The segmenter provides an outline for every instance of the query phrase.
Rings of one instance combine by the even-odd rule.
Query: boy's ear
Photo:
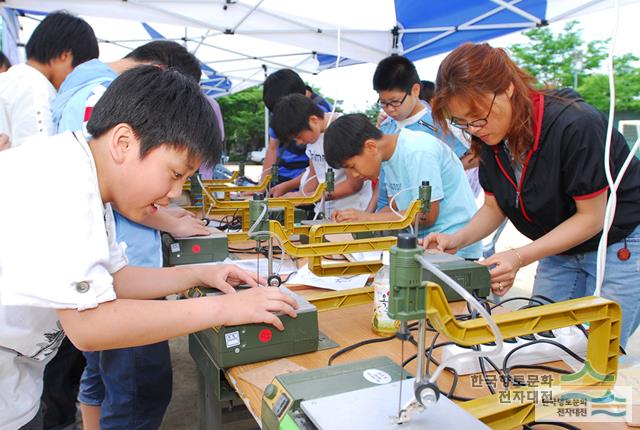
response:
[[[373,139],[366,139],[363,146],[364,152],[363,150],[364,154],[369,155],[373,155],[377,154],[378,150],[377,144],[375,140]]]
[[[419,97],[421,87],[419,83],[416,83],[412,85],[411,90],[411,95],[414,97]]]
[[[121,164],[137,149],[135,144],[135,136],[130,126],[125,123],[120,123],[113,127],[110,137],[109,144],[109,150],[113,160],[118,164]]]
[[[64,64],[66,63],[71,64],[73,63],[73,55],[71,50],[67,50],[51,60],[50,59],[50,63],[55,62],[55,63]]]

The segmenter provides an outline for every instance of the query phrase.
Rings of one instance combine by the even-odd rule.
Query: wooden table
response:
[[[330,356],[340,349],[366,339],[377,337],[371,329],[372,305],[368,304],[319,312],[319,326],[321,331],[340,345],[340,347],[286,358],[304,368],[311,369],[326,367]],[[262,392],[259,388],[239,377],[243,372],[261,367],[273,361],[266,361],[227,369],[227,378],[260,425]],[[401,341],[395,340],[367,345],[346,353],[335,359],[334,364],[360,360],[382,355],[387,356],[397,363],[402,362]],[[483,381],[480,387],[478,377],[462,376],[458,383],[455,394],[461,396],[474,398],[489,395],[489,391]],[[446,392],[451,388],[452,376],[444,371],[438,382],[441,389]],[[417,348],[409,342],[404,343],[404,360],[417,353]],[[456,313],[467,313],[464,302],[452,303],[452,310]],[[601,429],[603,424],[576,423],[578,427],[585,429]],[[631,428],[623,424],[607,424],[607,427],[618,429]],[[415,360],[406,367],[409,372],[415,374],[416,366]],[[571,370],[562,362],[556,362],[549,365]],[[435,334],[427,331],[427,347]],[[550,372],[527,371],[527,374],[548,374]],[[433,354],[436,359],[440,359],[440,350],[436,349]],[[545,428],[559,428],[552,426],[536,426],[536,429]],[[437,342],[447,341],[441,335]],[[434,371],[435,365],[431,364],[430,369]],[[523,374],[515,370],[512,374]],[[503,386],[499,385],[497,389],[501,390]],[[416,339],[418,332],[413,332]],[[497,375],[494,371],[489,375]]]

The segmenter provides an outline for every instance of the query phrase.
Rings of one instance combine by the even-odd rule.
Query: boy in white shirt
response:
[[[253,288],[236,294],[231,286],[246,283],[254,287],[265,281],[233,265],[145,268],[128,266],[120,245],[116,243],[111,207],[112,202],[127,218],[140,220],[181,193],[183,183],[202,164],[216,164],[222,145],[212,110],[196,83],[173,70],[163,70],[154,66],[142,66],[126,72],[116,79],[95,107],[87,128],[93,138],[87,142],[80,133],[65,133],[0,153],[0,182],[11,184],[11,178],[22,177],[21,185],[0,187],[0,360],[0,430],[20,428],[38,420],[43,370],[65,335],[81,350],[99,350],[148,344],[218,325],[267,321],[282,330],[282,322],[271,312],[282,312],[295,317],[295,301],[274,288]],[[210,285],[230,294],[178,301],[147,300],[182,291],[196,285]],[[42,193],[39,208],[57,208],[48,212],[46,226],[37,212],[20,210],[31,198],[23,190],[36,188],[45,176],[51,192]],[[38,177],[20,174],[27,163],[39,173]],[[64,168],[54,160],[63,160]]]
[[[275,106],[273,113],[272,126],[281,142],[293,139],[300,145],[306,145],[306,153],[310,161],[308,179],[305,184],[301,184],[301,188],[305,195],[311,194],[317,188],[318,184],[326,182],[326,171],[330,167],[325,160],[324,149],[324,132],[332,121],[337,118],[338,114],[325,112],[310,99],[301,94],[291,94],[280,99]],[[361,211],[366,211],[372,196],[372,190],[371,181],[347,175],[345,169],[335,169],[335,186],[334,191],[326,194],[324,203],[327,217],[336,210],[352,208]],[[294,197],[303,194],[299,191],[286,194],[283,197]],[[316,213],[322,209],[319,202],[316,206]]]
[[[35,135],[42,137],[53,134],[54,128],[52,121],[51,106],[58,89],[68,74],[79,64],[98,57],[99,51],[97,39],[90,25],[82,19],[64,12],[52,12],[35,29],[26,46],[27,63],[12,66],[6,73],[0,74],[0,132],[5,134],[11,147],[18,147],[28,138]]]

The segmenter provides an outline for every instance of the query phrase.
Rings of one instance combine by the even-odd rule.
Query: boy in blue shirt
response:
[[[357,178],[374,179],[384,172],[384,185],[389,198],[395,196],[394,202],[398,211],[405,212],[411,201],[417,198],[419,184],[428,180],[432,188],[431,210],[426,216],[418,215],[420,228],[418,236],[423,237],[430,232],[457,231],[466,225],[476,211],[475,203],[461,163],[449,147],[429,134],[405,129],[396,134],[384,134],[373,126],[366,116],[359,114],[350,114],[338,118],[325,130],[324,143],[326,161],[333,168],[344,168]],[[350,209],[333,213],[336,222],[397,220],[397,216],[388,206],[377,213],[368,213]],[[476,243],[458,251],[457,255],[469,259],[479,259],[481,252],[481,243]]]
[[[271,196],[279,197],[287,193],[298,189],[302,175],[309,164],[309,159],[304,145],[298,145],[294,140],[280,141],[273,128],[269,128],[269,141],[263,164],[262,178],[269,174],[272,165],[276,164],[278,168],[278,180],[277,185],[271,188]],[[314,103],[326,112],[330,112],[333,108],[323,97],[311,92],[307,94],[307,87],[299,75],[291,69],[280,69],[270,74],[266,79],[263,85],[263,101],[269,112],[273,112],[276,104],[281,98],[293,94],[301,94],[313,99]]]
[[[457,157],[461,159],[464,169],[468,171],[467,177],[475,197],[479,193],[480,188],[477,176],[477,170],[469,170],[477,167],[478,159],[468,153],[469,144],[465,142],[463,137],[459,138],[451,134],[446,135],[434,125],[429,104],[420,98],[421,88],[421,82],[414,64],[404,56],[394,55],[380,61],[373,76],[373,88],[379,95],[378,104],[387,116],[380,125],[380,130],[386,134],[394,134],[405,128],[425,132],[434,136],[441,140],[453,150]],[[384,178],[380,177],[377,211],[388,205],[387,193],[384,189]]]

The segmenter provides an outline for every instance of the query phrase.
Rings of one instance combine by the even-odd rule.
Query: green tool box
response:
[[[207,236],[196,236],[184,238],[175,238],[167,234],[162,234],[163,261],[165,266],[172,266],[188,264],[204,263],[222,261],[228,257],[228,239],[225,233],[215,229],[211,229],[212,233]]]
[[[286,315],[278,315],[285,327],[285,331],[280,331],[269,324],[249,324],[237,326],[222,326],[200,331],[194,334],[202,345],[209,353],[219,368],[225,368],[282,357],[300,354],[317,350],[319,343],[318,321],[316,307],[301,296],[291,292],[283,286],[279,288],[294,297],[298,303],[297,318],[292,318]]]

